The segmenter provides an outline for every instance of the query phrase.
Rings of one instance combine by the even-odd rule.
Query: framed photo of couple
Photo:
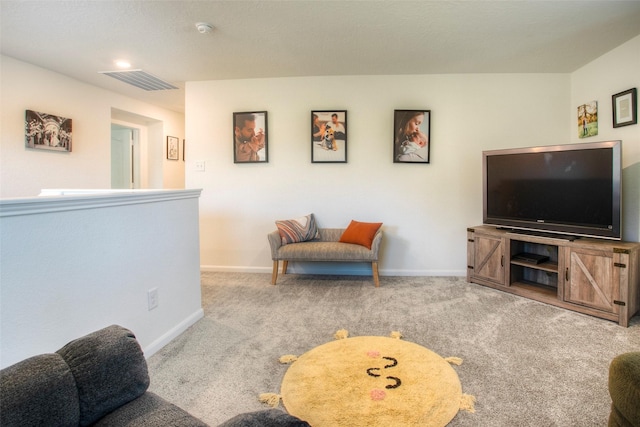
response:
[[[393,159],[394,163],[430,163],[430,122],[431,114],[430,110],[394,110],[394,126]]]
[[[233,112],[233,121],[234,141],[233,145],[234,155],[234,163],[255,163],[268,162],[268,144],[267,121],[267,111],[259,111],[255,112]]]
[[[347,110],[324,110],[322,111],[311,111],[311,159],[312,163],[347,163]]]

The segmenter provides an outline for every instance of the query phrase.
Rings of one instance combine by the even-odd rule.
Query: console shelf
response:
[[[622,326],[628,326],[629,320],[640,308],[640,243],[611,241],[585,238],[573,240],[552,236],[529,235],[487,226],[468,228],[467,257],[468,261],[467,278],[469,282],[480,284],[567,309],[617,322]]]
[[[537,269],[554,273],[558,272],[558,263],[549,262],[539,263],[539,264],[531,262],[512,259],[511,262],[512,265],[518,265],[523,267]]]

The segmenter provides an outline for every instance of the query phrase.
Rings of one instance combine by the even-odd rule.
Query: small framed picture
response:
[[[50,114],[30,110],[26,110],[25,115],[25,147],[33,149],[50,150],[55,151],[68,152],[72,152],[72,119],[57,116]]]
[[[268,144],[267,121],[267,111],[260,111],[258,112],[237,112],[233,113],[234,144],[234,163],[251,163],[268,162]]]
[[[622,92],[621,92],[612,96],[613,112],[613,126],[614,128],[637,124],[637,88],[633,88]]]
[[[179,160],[179,138],[171,136],[167,136],[167,159],[170,160]]]
[[[311,111],[311,159],[312,163],[347,163],[347,110],[324,110],[322,111]]]
[[[585,138],[598,135],[598,111],[597,102],[595,100],[577,107],[578,133],[579,138]]]
[[[430,163],[430,118],[431,114],[430,110],[394,110],[394,126],[393,159],[394,163]]]

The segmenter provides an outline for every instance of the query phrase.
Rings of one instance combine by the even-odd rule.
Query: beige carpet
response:
[[[576,313],[467,282],[461,277],[381,277],[380,288],[374,288],[370,276],[327,276],[287,274],[270,286],[271,273],[202,273],[204,318],[149,359],[151,390],[182,407],[214,427],[239,413],[269,408],[257,398],[263,392],[279,392],[283,378],[289,366],[277,362],[284,353],[299,355],[330,341],[337,330],[347,329],[351,336],[388,336],[391,331],[400,331],[406,340],[420,345],[444,357],[455,356],[464,360],[460,366],[453,366],[466,393],[476,396],[475,413],[459,411],[447,427],[555,427],[606,427],[611,402],[607,388],[608,363],[618,354],[640,349],[640,316],[633,317],[630,328],[623,328],[612,322]]]
[[[461,408],[473,411],[473,397],[462,393],[462,387],[458,377],[450,363],[461,364],[460,358],[444,358],[420,345],[401,339],[397,333],[394,338],[375,336],[343,338],[318,346],[294,360],[284,376],[281,388],[282,401],[288,412],[316,427],[348,426],[352,427],[419,426],[445,427]]]

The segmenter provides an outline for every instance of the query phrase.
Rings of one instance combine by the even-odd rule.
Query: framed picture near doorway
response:
[[[25,144],[26,148],[67,152],[72,152],[72,119],[35,111],[31,110],[25,110]]]
[[[311,111],[311,159],[312,163],[347,163],[347,110],[324,110],[322,111]]]
[[[167,159],[170,160],[179,160],[179,138],[171,136],[167,136]]]
[[[258,111],[256,112],[233,112],[234,150],[234,163],[253,163],[268,162],[268,143],[267,120],[267,111]]]
[[[430,163],[430,126],[431,110],[394,110],[394,136],[393,149],[394,155],[393,159],[394,163]]]

